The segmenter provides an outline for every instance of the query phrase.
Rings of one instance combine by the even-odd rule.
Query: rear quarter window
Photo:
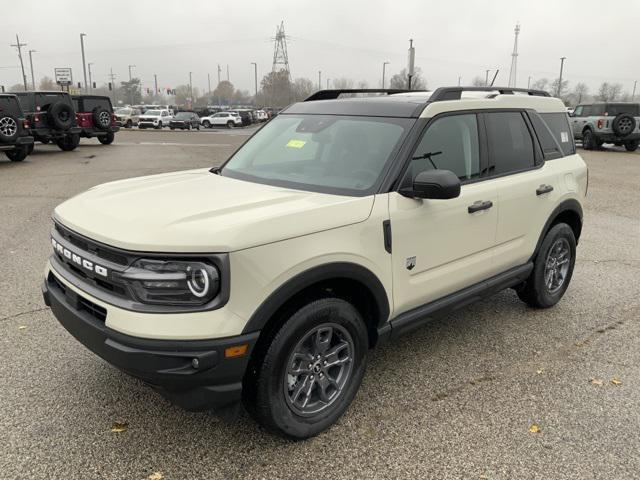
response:
[[[576,153],[571,127],[570,128],[568,117],[566,113],[541,113],[540,116],[545,122],[561,148],[564,156]]]
[[[7,113],[11,115],[20,117],[22,114],[19,103],[15,98],[11,97],[0,97],[0,114]]]

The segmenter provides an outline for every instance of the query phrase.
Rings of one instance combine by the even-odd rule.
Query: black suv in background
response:
[[[73,102],[76,114],[76,120],[81,130],[80,136],[86,138],[92,138],[97,137],[99,142],[103,144],[108,145],[112,143],[115,137],[115,132],[119,131],[111,102],[108,96],[86,95],[78,95],[72,97]]]
[[[73,103],[69,94],[65,92],[47,91],[34,91],[30,92],[17,92],[16,94],[28,121],[31,134],[35,140],[44,143],[55,142],[62,151],[73,151],[79,143],[81,130],[77,124]]]
[[[28,125],[16,96],[12,94],[0,94],[0,150],[5,152],[5,154],[11,161],[22,161],[30,154],[33,149],[34,138],[29,135],[28,129]]]
[[[195,112],[187,111],[179,112],[171,119],[169,125],[171,130],[178,129],[186,129],[190,130],[194,128],[198,130],[200,129],[200,118]]]

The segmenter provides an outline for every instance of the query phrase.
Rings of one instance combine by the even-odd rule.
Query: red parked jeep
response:
[[[77,124],[81,129],[80,137],[89,138],[97,137],[100,143],[107,145],[112,143],[119,128],[116,123],[116,117],[115,117],[110,99],[106,96],[88,95],[77,95],[72,97],[75,107]]]

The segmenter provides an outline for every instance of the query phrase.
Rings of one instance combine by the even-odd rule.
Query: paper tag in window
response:
[[[299,149],[303,148],[306,143],[306,141],[300,140],[294,140],[292,139],[285,145],[290,148],[295,148]]]
[[[568,132],[562,131],[561,134],[561,142],[565,143],[570,141],[569,140]]]

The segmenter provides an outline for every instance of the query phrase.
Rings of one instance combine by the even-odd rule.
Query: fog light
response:
[[[194,369],[198,369],[199,367],[199,360],[197,358],[193,358],[192,361],[192,366]]]

